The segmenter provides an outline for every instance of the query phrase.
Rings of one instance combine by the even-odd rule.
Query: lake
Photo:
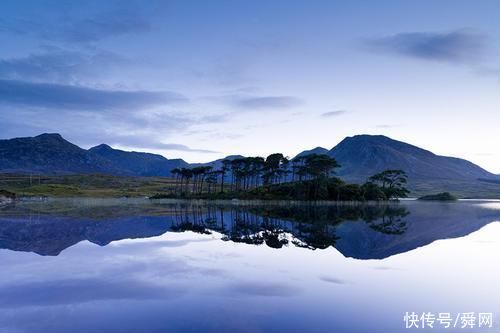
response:
[[[143,199],[54,199],[46,201],[28,201],[0,207],[0,333],[31,332],[390,332],[428,331],[433,332],[498,332],[500,325],[500,222],[500,201],[464,201],[448,203],[408,201],[386,204],[267,202],[150,201]]]

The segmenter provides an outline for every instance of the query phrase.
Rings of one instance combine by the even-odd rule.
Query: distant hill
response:
[[[44,134],[34,137],[18,138],[7,140],[0,140],[0,172],[24,173],[61,174],[94,173],[135,176],[170,176],[170,170],[176,167],[189,166],[186,162],[180,159],[169,160],[160,155],[145,153],[123,151],[114,149],[106,145],[100,145],[88,150],[83,149],[69,142],[58,134]]]
[[[323,155],[327,155],[329,154],[329,150],[325,148],[321,147],[316,147],[316,148],[309,150],[304,151],[296,155],[295,158],[301,157],[314,154]]]
[[[181,159],[167,159],[160,155],[141,152],[130,152],[114,149],[104,143],[88,150],[89,153],[104,159],[117,168],[133,175],[142,176],[169,176],[172,169],[182,167],[187,167],[189,164]]]
[[[192,163],[188,166],[190,167],[207,166],[208,166],[212,167],[214,170],[221,169],[223,163],[222,162],[222,161],[227,160],[233,160],[241,158],[244,158],[244,156],[240,155],[229,155],[224,158],[218,159],[210,162],[204,163]]]
[[[402,169],[407,173],[410,179],[419,180],[442,179],[465,180],[494,179],[499,177],[466,160],[458,158],[441,156],[415,146],[383,136],[359,135],[346,138],[327,153],[336,159],[342,166],[338,171],[339,175],[352,180],[363,180],[375,173],[388,169]]]
[[[97,173],[104,172],[120,174],[126,173],[118,168],[117,168],[108,161],[97,156],[89,153],[85,150],[65,140],[58,134],[43,134],[35,137],[17,138],[6,140],[0,140],[0,170],[3,172],[15,172],[30,173],[28,172],[55,174],[84,173]]]
[[[464,159],[437,155],[431,152],[415,146],[380,135],[359,135],[346,138],[328,152],[321,147],[300,153],[296,156],[301,156],[313,153],[326,154],[335,158],[341,166],[337,171],[337,175],[346,181],[361,183],[366,181],[371,175],[387,169],[402,169],[409,175],[408,185],[411,191],[411,196],[419,196],[431,193],[444,192],[450,192],[462,198],[500,198],[500,177]]]

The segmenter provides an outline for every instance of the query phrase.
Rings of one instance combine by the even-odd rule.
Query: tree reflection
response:
[[[332,205],[328,206],[312,205],[268,206],[264,207],[254,206],[247,207],[235,206],[186,206],[177,208],[174,222],[170,230],[177,232],[190,231],[203,234],[218,232],[222,234],[222,240],[248,244],[259,245],[265,244],[273,248],[281,248],[290,243],[296,246],[313,249],[324,249],[330,246],[335,246],[337,240],[336,229],[340,224],[346,221],[363,221],[371,228],[377,232],[393,235],[403,234],[408,228],[404,218],[410,214],[405,207],[394,205],[356,205]]]

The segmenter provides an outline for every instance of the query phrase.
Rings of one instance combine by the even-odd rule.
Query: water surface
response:
[[[500,271],[497,267],[500,250],[500,201],[463,201],[455,203],[431,203],[408,201],[392,204],[332,204],[308,205],[293,203],[220,202],[216,203],[169,201],[128,200],[54,200],[43,202],[23,202],[0,209],[0,332],[213,332],[218,331],[261,332],[406,332],[403,316],[406,312],[493,313],[494,328],[475,327],[466,331],[499,331],[495,319],[500,320]],[[450,328],[445,331],[464,331]],[[442,331],[437,327],[428,331]]]

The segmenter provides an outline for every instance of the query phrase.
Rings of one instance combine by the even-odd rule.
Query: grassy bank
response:
[[[51,176],[0,174],[0,189],[15,193],[19,196],[79,197],[95,197],[99,198],[122,197],[139,197],[152,196],[159,193],[163,194],[175,192],[176,182],[174,178],[152,177],[123,177],[97,174],[85,175]],[[420,180],[410,180],[408,186],[410,192],[409,197],[419,197],[430,194],[447,191],[459,198],[477,198],[500,199],[500,185],[481,182],[440,181],[428,182]],[[228,193],[229,185],[223,194],[200,195],[199,198],[222,199],[229,199],[236,198],[235,194]],[[241,194],[241,199],[272,199],[273,195],[267,192],[257,194],[255,193]]]
[[[4,174],[0,176],[0,189],[15,193],[19,196],[39,196],[62,197],[137,197],[150,196],[156,193],[168,191],[172,189],[175,185],[175,181],[170,178],[154,177],[122,177],[116,176],[95,174],[89,175],[45,176],[8,175]]]

